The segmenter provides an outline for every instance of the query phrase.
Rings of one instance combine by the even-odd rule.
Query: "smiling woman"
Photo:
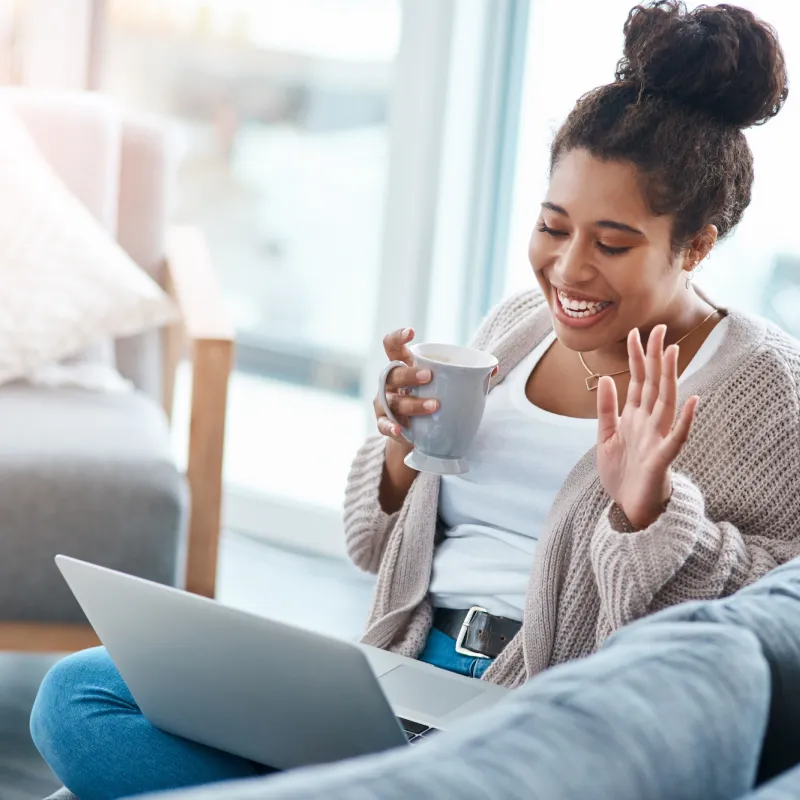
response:
[[[540,291],[525,291],[498,307],[480,329],[473,344],[497,355],[500,366],[464,476],[417,475],[403,463],[410,448],[376,404],[378,435],[365,442],[352,467],[344,517],[349,551],[358,566],[378,574],[377,591],[364,642],[430,661],[446,635],[457,653],[493,660],[483,678],[514,687],[549,666],[590,653],[618,626],[684,600],[726,596],[800,552],[800,448],[797,388],[800,375],[800,344],[781,331],[737,310],[718,308],[689,280],[701,261],[737,224],[750,200],[754,160],[742,130],[777,115],[788,93],[784,58],[774,30],[746,10],[728,5],[689,11],[678,0],[664,0],[633,8],[624,27],[625,47],[614,81],[580,98],[553,140],[549,184],[530,238],[529,257]],[[447,413],[444,405],[432,412],[407,391],[432,379],[413,367],[408,347],[414,333],[406,328],[386,337],[387,356],[410,366],[397,372],[390,406],[404,415]]]
[[[783,53],[773,30],[744,9],[726,5],[689,11],[676,0],[663,0],[634,8],[625,26],[625,48],[615,81],[580,98],[554,140],[549,187],[530,244],[529,258],[539,285],[501,304],[478,331],[473,346],[496,355],[498,366],[465,475],[419,475],[403,463],[411,448],[379,402],[375,402],[377,432],[361,447],[350,474],[345,506],[346,545],[357,566],[378,575],[375,597],[363,641],[468,676],[515,687],[546,668],[594,652],[615,629],[670,605],[729,595],[800,553],[800,343],[755,316],[716,307],[686,279],[714,245],[736,225],[750,200],[754,160],[741,130],[776,115],[787,94]],[[60,663],[42,685],[31,723],[36,743],[55,772],[85,800],[92,800],[262,773],[269,768],[159,732],[148,726],[107,653],[88,650]],[[404,417],[447,413],[445,398],[418,397],[413,390],[430,382],[437,365],[415,366],[409,346],[415,334],[405,326],[384,338],[387,359],[405,364],[386,371],[388,407]]]
[[[686,278],[717,240],[717,227],[706,223],[693,237],[688,247],[673,253],[673,217],[668,214],[654,215],[640,188],[642,179],[639,169],[629,162],[602,159],[581,146],[574,148],[555,161],[545,201],[530,240],[529,257],[540,286],[550,308],[558,341],[544,354],[529,385],[533,400],[549,410],[572,416],[588,416],[594,414],[594,399],[583,396],[581,384],[587,374],[594,379],[589,389],[597,388],[600,375],[614,376],[621,406],[625,400],[629,377],[627,335],[634,328],[649,332],[659,323],[667,325],[667,344],[680,342],[679,373],[685,371],[709,333],[723,317],[701,294],[687,290]],[[553,389],[565,381],[573,390]]]

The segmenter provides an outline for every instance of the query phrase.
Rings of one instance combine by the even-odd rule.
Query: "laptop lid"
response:
[[[278,769],[328,762],[383,750],[406,743],[406,738],[363,652],[357,646],[221,605],[215,601],[64,556],[56,556],[56,563],[148,721],[161,729]]]

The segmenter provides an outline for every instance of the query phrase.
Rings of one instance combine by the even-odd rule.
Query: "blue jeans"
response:
[[[454,639],[434,627],[430,632],[424,649],[419,660],[467,677],[481,678],[492,663],[493,659],[464,656],[456,652]]]
[[[31,734],[36,747],[55,774],[81,800],[104,800],[266,774],[270,769],[247,760],[159,730],[145,719],[122,678],[104,648],[95,648],[74,654],[55,665],[45,678],[39,690],[31,716]],[[433,629],[420,660],[466,676],[481,677],[491,660],[465,657],[455,652],[455,640]]]

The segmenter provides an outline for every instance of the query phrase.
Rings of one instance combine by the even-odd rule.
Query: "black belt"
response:
[[[434,616],[434,625],[437,629],[456,640],[456,651],[463,655],[477,657],[496,658],[521,628],[521,622],[503,617],[491,615],[485,609],[475,606],[467,610],[435,609]]]

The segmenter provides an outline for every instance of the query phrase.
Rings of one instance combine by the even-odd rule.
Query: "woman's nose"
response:
[[[560,282],[565,285],[578,284],[590,277],[592,269],[586,250],[578,238],[572,238],[559,253],[555,263],[554,271]]]

